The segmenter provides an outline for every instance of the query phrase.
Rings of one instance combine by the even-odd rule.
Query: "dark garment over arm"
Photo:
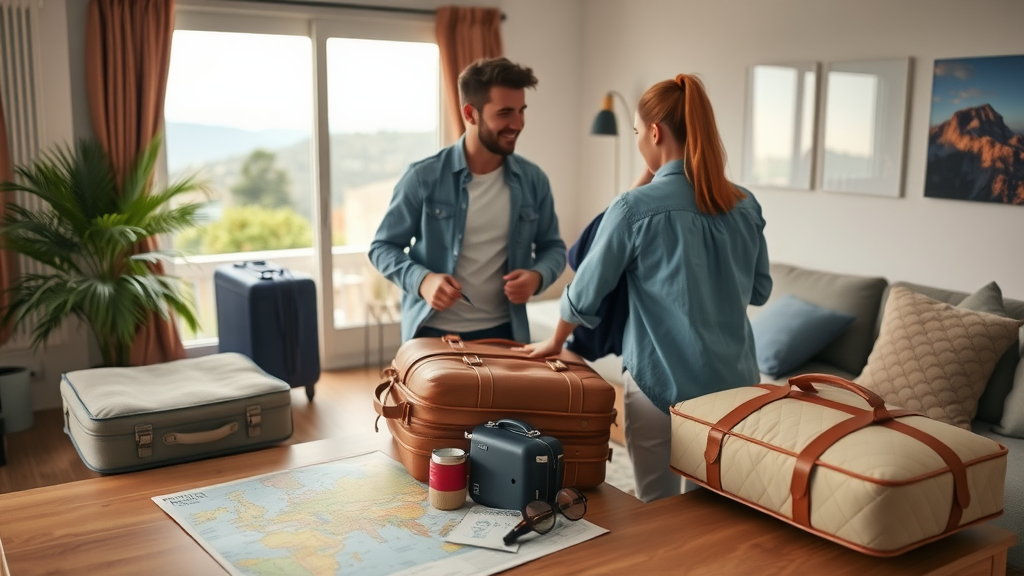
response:
[[[623,335],[629,311],[628,306],[628,292],[626,278],[624,274],[619,280],[618,285],[601,300],[597,315],[601,318],[601,322],[593,329],[580,325],[575,328],[571,338],[567,344],[567,348],[588,360],[594,361],[610,354],[621,355]],[[575,244],[568,251],[568,265],[575,271],[586,256],[604,215],[603,211],[586,227]]]

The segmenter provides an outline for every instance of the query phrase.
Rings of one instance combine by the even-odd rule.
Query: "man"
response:
[[[525,123],[525,91],[538,83],[532,71],[502,58],[479,60],[465,69],[459,76],[460,104],[466,133],[458,142],[411,166],[396,186],[392,201],[368,252],[372,264],[388,279],[402,288],[402,341],[415,337],[457,334],[464,339],[505,338],[527,343],[530,339],[525,304],[530,297],[550,285],[564,271],[566,246],[560,237],[548,179],[537,166],[514,153],[516,141]]]

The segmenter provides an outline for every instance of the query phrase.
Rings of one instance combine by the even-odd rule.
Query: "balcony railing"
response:
[[[396,287],[385,279],[371,266],[367,257],[367,246],[332,246],[333,319],[335,329],[360,328],[372,323],[396,321],[399,295]],[[214,273],[217,267],[247,261],[268,261],[288,269],[293,273],[306,275],[317,278],[313,248],[193,256],[175,259],[173,269],[168,272],[182,279],[191,287],[201,326],[200,331],[194,335],[181,326],[183,340],[188,344],[208,342],[217,337],[217,323]],[[324,288],[318,284],[318,294]],[[392,313],[381,314],[382,309]]]

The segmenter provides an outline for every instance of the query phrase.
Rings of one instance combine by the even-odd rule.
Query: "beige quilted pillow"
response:
[[[880,333],[863,371],[856,382],[876,392],[888,403],[921,412],[934,419],[968,429],[977,411],[978,401],[999,358],[1016,337],[1021,321],[980,312],[957,308],[897,286],[892,288],[884,310]]]

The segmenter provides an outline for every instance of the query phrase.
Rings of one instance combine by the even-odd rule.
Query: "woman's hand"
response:
[[[528,344],[516,350],[529,352],[529,357],[544,357],[555,356],[561,353],[564,343],[577,325],[569,323],[564,320],[559,318],[552,337],[546,340],[532,344]]]
[[[649,168],[645,166],[642,173],[638,176],[637,180],[633,184],[632,188],[637,188],[644,185],[649,184],[653,179],[654,175]]]
[[[526,345],[518,349],[529,352],[529,357],[543,357],[556,356],[562,352],[562,343],[557,342],[554,337],[541,342]]]

